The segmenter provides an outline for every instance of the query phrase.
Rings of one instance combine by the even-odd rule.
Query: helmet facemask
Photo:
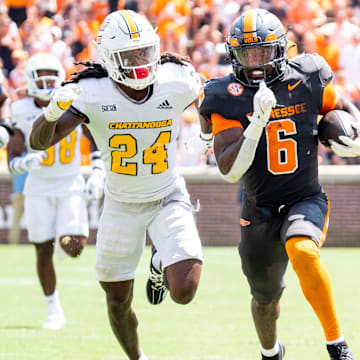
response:
[[[102,57],[105,59],[104,64],[111,78],[115,81],[131,88],[138,90],[142,90],[155,82],[157,73],[157,68],[160,60],[159,43],[156,43],[143,47],[136,48],[128,50],[123,50],[107,51],[107,55]]]
[[[239,81],[248,86],[258,86],[261,81],[265,81],[268,85],[280,78],[283,74],[287,60],[286,53],[287,40],[285,34],[283,37],[275,41],[259,43],[258,44],[234,46],[228,46],[228,51],[232,61],[234,72]]]
[[[65,79],[65,72],[60,62],[52,55],[45,53],[38,53],[31,57],[26,63],[24,71],[24,77],[26,89],[29,96],[45,101],[49,101],[55,90],[61,86],[61,84]]]
[[[33,71],[33,84],[28,91],[29,95],[40,99],[44,101],[49,101],[54,91],[61,86],[62,79],[59,78],[59,74],[55,70],[39,69]],[[42,72],[46,72],[49,74],[44,75],[38,74]]]
[[[140,90],[144,89],[155,82],[156,78],[158,65],[160,60],[160,39],[147,19],[140,15],[130,10],[122,10],[110,14],[105,19],[99,30],[96,42],[97,48],[103,65],[107,71],[110,78],[119,83],[136,90]]]
[[[230,58],[235,76],[239,82],[246,86],[257,87],[262,80],[267,84],[271,84],[282,76],[285,72],[287,60],[287,39],[286,32],[281,22],[277,17],[266,10],[262,9],[255,9],[245,12],[234,21],[231,27],[229,35],[226,42],[226,50]]]

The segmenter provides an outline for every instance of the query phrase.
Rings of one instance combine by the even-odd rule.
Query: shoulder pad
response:
[[[201,79],[199,73],[197,73],[191,64],[181,65],[169,62],[168,62],[161,65],[158,72],[157,79],[155,83],[156,86],[165,87],[174,94],[180,96],[178,104],[185,108],[195,101],[199,97],[201,86]]]
[[[200,104],[200,111],[201,115],[208,119],[210,119],[212,113],[217,113],[228,119],[237,119],[242,118],[241,114],[251,110],[244,107],[244,103],[247,103],[248,98],[246,94],[247,89],[242,85],[240,83],[236,82],[232,74],[231,74],[224,77],[212,79],[204,83],[203,94]],[[239,96],[234,96],[237,90],[239,92]],[[234,91],[232,94],[229,92]]]
[[[172,82],[176,82],[180,83],[182,82],[186,83],[187,82],[196,75],[196,78],[200,78],[198,74],[190,63],[185,65],[182,65],[169,62],[165,62],[167,63],[162,64],[159,69],[157,81],[163,83],[167,82],[171,83]]]
[[[303,72],[308,73],[309,75],[317,73],[320,80],[322,84],[325,84],[332,80],[333,76],[333,73],[330,67],[327,63],[323,57],[317,54],[309,54],[305,53],[289,60],[289,64],[292,66],[297,67]]]
[[[102,100],[105,98],[108,91],[108,84],[111,80],[107,77],[102,78],[92,78],[80,79],[78,83],[82,87],[82,92],[80,96],[76,101],[87,103],[94,103]]]
[[[33,99],[34,98],[28,97],[21,99],[13,102],[11,105],[11,109],[12,115],[13,117],[20,116],[23,114],[28,112],[29,107],[29,103],[31,103],[32,105]]]

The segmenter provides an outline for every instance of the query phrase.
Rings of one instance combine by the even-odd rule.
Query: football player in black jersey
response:
[[[208,133],[212,127],[214,153],[222,176],[229,182],[237,182],[241,177],[244,185],[244,199],[241,221],[241,240],[239,248],[243,271],[249,281],[252,297],[252,314],[261,346],[262,359],[283,359],[286,347],[277,339],[276,324],[280,310],[279,301],[285,285],[284,276],[289,259],[299,279],[303,293],[318,317],[323,328],[330,359],[355,359],[341,332],[335,308],[329,275],[321,259],[319,250],[325,241],[329,212],[328,200],[318,181],[317,138],[318,115],[334,109],[346,110],[360,120],[356,107],[336,94],[332,81],[333,73],[323,58],[315,54],[303,54],[289,60],[286,55],[287,37],[282,24],[277,17],[265,10],[258,9],[246,12],[234,21],[227,39],[226,47],[232,63],[233,71],[230,75],[209,81],[205,84],[200,105],[203,132]],[[344,137],[345,146],[334,142],[332,148],[339,156],[360,156],[360,143]]]

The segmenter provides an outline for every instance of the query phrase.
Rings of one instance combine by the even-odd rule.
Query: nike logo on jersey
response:
[[[298,81],[294,84],[292,85],[288,84],[288,90],[291,91],[297,87],[302,81],[303,80],[300,80]]]
[[[160,104],[157,108],[158,109],[171,109],[173,108],[170,104],[168,100],[166,100]]]
[[[245,227],[251,224],[251,222],[242,218],[240,218],[240,225],[243,227]]]

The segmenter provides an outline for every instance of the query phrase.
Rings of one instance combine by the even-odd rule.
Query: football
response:
[[[331,145],[329,140],[334,140],[337,142],[342,144],[341,139],[340,141],[339,136],[347,136],[353,139],[357,137],[357,133],[351,124],[356,121],[354,117],[349,113],[341,110],[332,110],[325,114],[318,124],[318,137],[321,144],[322,144],[329,149]]]

